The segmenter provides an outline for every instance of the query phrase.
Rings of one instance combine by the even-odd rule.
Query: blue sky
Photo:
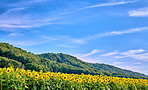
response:
[[[13,45],[34,53],[36,54],[48,52],[59,53],[64,53],[72,55],[77,57],[82,60],[87,62],[100,63],[110,64],[122,68],[134,71],[143,73],[148,75],[148,39],[148,0],[0,0],[0,41],[9,43]]]

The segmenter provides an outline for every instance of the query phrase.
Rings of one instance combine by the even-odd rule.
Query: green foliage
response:
[[[0,66],[1,68],[9,66],[20,67],[26,69],[34,70],[38,71],[43,70],[44,72],[49,71],[55,72],[72,73],[79,74],[83,73],[85,74],[89,74],[96,75],[94,74],[101,75],[99,74],[103,75],[125,77],[142,78],[148,78],[146,75],[130,71],[121,69],[110,65],[102,64],[95,64],[84,62],[80,60],[75,57],[66,54],[58,53],[59,54],[51,53],[47,53],[35,55],[33,53],[25,51],[20,48],[14,47],[13,46],[8,44],[9,43],[0,43],[0,62],[1,62]]]
[[[0,66],[1,68],[8,67],[12,66],[16,68],[19,67],[21,67],[22,64],[19,62],[12,59],[9,59],[5,57],[1,57],[0,55]]]

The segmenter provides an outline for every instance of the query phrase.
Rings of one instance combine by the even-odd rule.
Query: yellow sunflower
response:
[[[11,69],[9,68],[7,68],[6,73],[10,73],[11,71]]]
[[[88,79],[88,83],[91,83],[93,81],[89,80]]]

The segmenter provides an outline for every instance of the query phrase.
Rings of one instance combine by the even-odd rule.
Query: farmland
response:
[[[148,80],[146,79],[142,79],[124,78],[114,77],[110,76],[94,75],[89,75],[91,74],[86,75],[82,73],[81,75],[77,74],[70,74],[58,72],[59,73],[49,72],[43,72],[42,70],[38,72],[33,70],[34,71],[21,69],[19,68],[8,67],[6,68],[0,68],[0,86],[1,90],[9,90],[15,89],[22,90],[22,89],[26,90],[30,89],[37,90],[48,90],[63,89],[74,90],[72,89],[79,90],[90,90],[94,89],[94,90],[98,89],[103,90],[148,90]]]

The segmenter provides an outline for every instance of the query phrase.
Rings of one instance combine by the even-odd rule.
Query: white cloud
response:
[[[106,53],[99,56],[111,56],[115,55],[119,53],[118,51],[113,51],[115,52]]]
[[[3,31],[8,28],[8,29],[15,28],[31,28],[45,26],[45,25],[58,24],[60,19],[61,18],[57,18],[58,16],[57,14],[57,17],[45,17],[41,16],[43,17],[38,17],[38,15],[34,15],[33,13],[28,13],[22,14],[21,10],[22,11],[27,10],[25,9],[30,7],[28,6],[24,6],[29,4],[30,5],[31,5],[35,3],[37,3],[46,1],[48,0],[26,0],[28,1],[17,2],[19,3],[14,3],[10,5],[7,6],[10,6],[8,10],[5,12],[1,14],[0,15],[0,28],[1,30],[4,29]]]
[[[137,28],[133,28],[125,30],[119,31],[113,31],[99,34],[88,36],[83,39],[86,40],[92,40],[93,39],[106,37],[111,36],[121,35],[134,33],[139,32],[141,32],[145,30],[148,30],[148,27],[141,27]]]
[[[16,33],[12,33],[7,36],[9,37],[18,35]]]
[[[142,55],[139,53],[142,53],[146,51],[142,49],[137,49],[139,50],[129,50],[125,52],[121,53],[120,52],[120,56],[115,56],[115,58],[119,59],[128,57],[137,59],[138,57],[136,56],[140,56],[138,54]],[[141,57],[141,59],[142,59],[142,58]]]
[[[114,62],[113,65],[116,65],[124,63],[125,62]]]
[[[134,28],[126,30],[118,31],[114,31],[98,34],[89,36],[82,38],[72,38],[68,36],[56,36],[52,38],[56,38],[58,40],[62,41],[62,44],[58,44],[57,46],[62,47],[66,47],[70,48],[71,47],[75,47],[76,45],[80,45],[88,43],[86,42],[93,39],[94,39],[106,37],[118,35],[122,35],[127,34],[139,32],[146,30],[148,30],[148,27],[142,27],[138,28]],[[118,51],[114,51],[114,52],[107,53],[102,56],[109,56],[114,55],[120,53]]]
[[[134,17],[147,17],[148,15],[148,7],[144,8],[141,8],[137,10],[133,10],[128,12],[129,16]]]
[[[19,41],[15,40],[17,41],[10,41],[8,42],[15,45],[24,46],[32,46],[42,44],[48,42],[48,40],[25,40]]]
[[[137,50],[130,50],[126,52],[120,53],[123,55],[131,55],[141,53],[146,51],[147,50],[139,49]]]
[[[55,46],[59,47],[68,48],[75,48],[75,46],[64,44],[58,44]]]
[[[74,48],[78,46],[76,45],[80,45],[86,42],[82,41],[84,40],[80,41],[82,40],[78,38],[79,39],[75,38],[72,38],[68,36],[61,35],[51,36],[44,36],[40,35],[39,37],[38,35],[38,38],[34,40],[29,40],[34,42],[29,42],[28,40],[16,41],[15,39],[14,44],[22,46],[31,46],[40,44],[54,41],[56,42],[56,45],[54,46],[68,48]],[[17,35],[22,36],[24,36],[22,34],[18,33],[12,33],[8,35],[9,37],[12,36],[19,36]],[[91,52],[92,54],[98,51],[96,50],[98,49],[94,50]]]
[[[147,51],[142,49],[137,49],[139,50],[129,50],[125,52],[114,52],[116,51],[108,53],[100,55],[101,56],[106,57],[111,56],[116,59],[130,58],[142,61],[148,62],[148,52]]]
[[[82,54],[77,54],[73,55],[75,56],[79,59],[85,61],[85,62],[96,63],[102,62],[102,60],[101,60],[97,57],[92,57],[90,56],[98,53],[103,51],[98,49],[93,49],[91,52]]]
[[[84,56],[84,54],[74,54],[76,55],[72,55],[83,61],[91,63],[100,63],[104,61],[102,60],[98,57],[92,57]]]
[[[78,9],[81,10],[91,8],[101,7],[108,6],[120,5],[124,4],[133,3],[137,1],[138,0],[135,0],[131,1],[127,1],[115,2],[106,3],[94,5],[85,7]]]
[[[130,70],[136,72],[142,73],[146,75],[148,75],[147,66],[132,66],[125,65],[121,66],[116,66],[123,69]]]
[[[72,43],[81,44],[85,44],[86,42],[82,39],[78,39],[70,38],[70,41],[74,42]]]
[[[139,32],[144,30],[148,30],[148,27],[142,27],[138,28],[134,28],[126,30],[120,31],[116,31],[108,32],[104,35],[109,36],[112,35],[110,36],[115,35],[120,35],[132,33]]]
[[[129,58],[136,59],[136,60],[148,62],[148,51],[147,51],[143,49],[139,49],[135,50],[130,50],[123,52],[116,51],[108,53],[106,53],[98,56],[102,57],[100,58],[110,57],[114,59],[118,60],[126,58]]]
[[[29,22],[26,26],[25,23],[23,26],[23,22],[21,25],[21,23],[16,25],[17,24],[13,24],[13,21],[11,24],[5,23],[6,24],[1,24],[0,27],[7,28],[32,28],[39,27],[47,25],[50,25],[54,23],[47,23],[49,22],[45,23],[30,23],[29,25]],[[9,21],[9,23],[10,23],[10,22]]]
[[[138,65],[143,63],[141,62],[137,62],[133,64],[137,64]]]
[[[14,7],[18,7],[18,6],[28,6],[28,5],[31,5],[36,3],[41,3],[41,2],[44,2],[47,1],[47,0],[25,0],[17,3],[9,4],[8,6],[14,6]],[[49,0],[48,0],[49,1]]]
[[[83,57],[86,57],[97,53],[101,51],[102,50],[95,49],[93,50],[89,53],[80,55]]]
[[[10,33],[10,34],[6,36],[10,37],[13,37],[24,36],[22,33]]]
[[[0,19],[1,18],[7,17],[7,15],[12,13],[13,12],[21,11],[27,8],[23,7],[19,7],[21,8],[13,8],[8,10],[4,13],[0,15]]]

